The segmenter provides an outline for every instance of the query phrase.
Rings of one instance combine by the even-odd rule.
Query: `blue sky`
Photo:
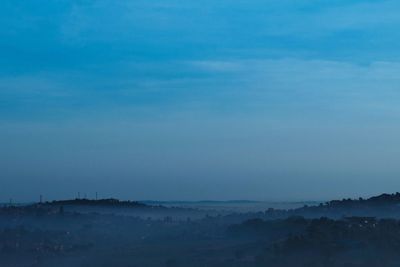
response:
[[[93,195],[97,190],[101,195],[133,199],[240,199],[285,200],[324,199],[349,196],[362,196],[388,191],[396,191],[400,186],[398,162],[399,148],[400,52],[397,45],[400,40],[400,5],[399,1],[313,0],[290,1],[228,0],[178,1],[115,1],[107,0],[5,1],[0,4],[0,195],[3,201],[12,198],[23,201],[35,199],[41,194],[50,199],[75,196],[78,191]]]

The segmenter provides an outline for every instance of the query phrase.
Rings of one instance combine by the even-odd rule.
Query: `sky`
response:
[[[137,200],[214,200],[245,199],[277,201],[325,200],[334,198],[368,196],[379,193],[400,191],[400,123],[400,15],[400,2],[388,0],[234,0],[138,0],[132,1],[96,0],[2,0],[0,8],[0,203],[12,199],[17,202],[38,200],[40,195],[49,200],[87,195]]]

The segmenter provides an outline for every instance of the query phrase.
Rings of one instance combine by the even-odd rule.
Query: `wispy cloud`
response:
[[[116,65],[97,74],[91,68],[81,72],[59,73],[43,73],[32,76],[25,75],[2,79],[0,89],[3,102],[13,103],[16,109],[30,109],[32,114],[56,103],[60,109],[73,111],[78,103],[80,109],[97,109],[101,112],[114,109],[138,108],[161,109],[165,112],[186,112],[192,110],[211,112],[229,111],[235,113],[267,114],[273,110],[272,116],[300,116],[305,115],[317,118],[332,116],[333,112],[338,112],[338,116],[367,116],[374,113],[390,117],[395,116],[398,107],[397,102],[400,98],[399,84],[400,62],[375,62],[364,65],[350,62],[319,60],[288,59],[273,60],[235,60],[171,61],[167,63],[136,64],[127,62]],[[319,110],[315,115],[313,110]]]

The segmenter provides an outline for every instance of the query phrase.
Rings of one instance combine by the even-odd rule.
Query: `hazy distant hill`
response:
[[[396,193],[392,194],[383,194],[365,199],[361,198],[357,199],[350,199],[334,200],[314,206],[308,206],[306,205],[300,208],[284,211],[269,209],[267,212],[268,215],[278,217],[285,217],[295,215],[317,218],[322,216],[338,218],[348,216],[360,216],[387,217],[400,218],[400,193]]]
[[[97,206],[118,207],[133,207],[138,208],[153,207],[146,204],[140,202],[134,201],[122,201],[117,199],[111,198],[109,199],[101,199],[97,200],[87,199],[78,199],[64,200],[60,200],[48,202],[43,203],[43,205],[58,206],[62,205],[77,206]]]

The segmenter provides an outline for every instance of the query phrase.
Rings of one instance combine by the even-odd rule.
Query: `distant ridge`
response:
[[[398,192],[397,192],[393,194],[388,194],[386,193],[368,198],[364,199],[363,198],[355,199],[351,199],[333,200],[325,203],[325,205],[332,206],[338,206],[355,205],[353,204],[360,205],[387,205],[400,204],[400,193]]]
[[[234,203],[245,203],[249,204],[254,203],[262,203],[262,201],[244,200],[233,200],[221,201],[211,200],[189,201],[157,201],[153,200],[139,201],[124,201],[113,198],[94,200],[95,199],[77,198],[75,199],[59,200],[49,201],[42,203],[37,203],[36,205],[58,206],[62,205],[75,206],[96,206],[119,207],[140,207],[144,208],[159,207],[163,207],[164,204],[193,204]],[[385,193],[365,199],[361,197],[357,199],[345,198],[341,200],[333,200],[325,202],[319,202],[320,204],[311,206],[305,205],[304,207],[295,209],[293,210],[318,209],[323,207],[326,208],[348,208],[364,206],[387,206],[400,205],[400,193],[398,192],[391,194]]]
[[[140,201],[141,203],[152,204],[167,204],[171,203],[182,204],[203,204],[224,203],[263,203],[263,201],[251,200],[204,200],[186,201],[182,200],[170,201],[147,200],[143,200],[145,201]]]
[[[54,206],[66,205],[69,206],[98,206],[119,207],[139,207],[143,208],[147,207],[151,207],[152,206],[136,201],[122,201],[117,199],[111,198],[107,199],[101,199],[97,200],[87,199],[80,199],[62,200],[58,200],[49,202],[39,203],[38,204]]]
[[[400,192],[390,194],[386,193],[366,198],[334,200],[323,202],[303,202],[302,206],[289,208],[275,207],[267,207],[260,210],[238,210],[241,208],[229,210],[231,212],[247,213],[260,212],[264,214],[265,218],[282,218],[290,216],[318,217],[325,216],[337,218],[351,214],[357,216],[365,216],[388,217],[393,216],[400,218]],[[214,208],[211,204],[216,203],[228,204],[230,203],[237,204],[256,205],[262,201],[241,200],[219,201],[208,200],[204,201],[124,201],[113,198],[95,200],[83,198],[74,198],[76,199],[58,200],[25,204],[5,204],[0,207],[3,210],[11,209],[15,210],[54,209],[62,209],[64,206],[69,211],[73,210],[79,212],[87,208],[92,211],[97,211],[104,207],[109,211],[115,208],[140,209],[147,210],[152,209],[154,210],[159,209],[171,211],[195,211],[201,209],[201,205],[210,205],[209,207],[205,207],[204,210],[213,211],[226,211],[221,209],[231,209],[231,207]],[[185,206],[186,203],[195,203],[200,205]],[[174,205],[179,203],[184,205]]]

